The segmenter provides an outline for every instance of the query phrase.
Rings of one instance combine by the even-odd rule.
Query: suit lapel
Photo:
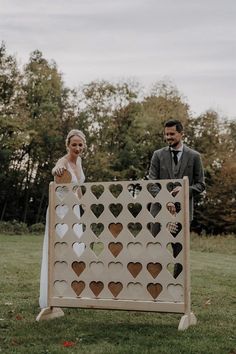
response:
[[[163,156],[168,170],[169,176],[170,178],[174,178],[172,168],[172,159],[171,154],[169,148],[170,147],[166,147],[164,150],[164,154]]]
[[[190,157],[190,153],[187,147],[184,145],[183,149],[183,153],[182,154],[180,167],[179,174],[179,178],[182,178],[184,176],[184,172],[186,167],[188,163],[188,161]]]

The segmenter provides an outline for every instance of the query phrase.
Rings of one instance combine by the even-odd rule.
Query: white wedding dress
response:
[[[46,221],[44,239],[43,245],[42,260],[41,266],[40,285],[40,289],[39,304],[41,309],[48,307],[48,298],[47,300],[48,292],[48,247],[49,239],[48,235],[49,235],[48,229],[49,225],[48,216],[48,208],[47,210],[46,217]],[[80,169],[80,181],[77,180],[77,178],[69,164],[68,165],[68,170],[71,174],[72,178],[71,183],[81,184],[85,182],[85,178],[80,160],[78,160],[78,164]],[[77,215],[79,218],[78,212],[77,210]]]

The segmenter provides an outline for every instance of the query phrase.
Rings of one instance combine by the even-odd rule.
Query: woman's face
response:
[[[84,149],[85,145],[85,144],[82,138],[78,136],[75,135],[70,138],[68,147],[69,151],[69,153],[71,156],[72,157],[77,157],[81,155]]]

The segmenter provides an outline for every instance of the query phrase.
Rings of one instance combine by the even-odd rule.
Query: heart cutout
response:
[[[73,245],[73,249],[77,256],[78,257],[80,257],[84,252],[86,247],[84,243],[75,242]]]
[[[132,235],[135,237],[139,234],[142,229],[142,225],[139,223],[129,223],[128,226],[128,228]]]
[[[61,201],[65,198],[69,191],[68,187],[64,186],[60,186],[58,187],[57,187],[55,191],[56,195]]]
[[[72,268],[77,275],[79,277],[81,273],[85,270],[86,266],[84,262],[78,262],[76,261],[72,263]]]
[[[112,223],[110,224],[109,224],[108,228],[111,233],[115,238],[119,235],[123,228],[123,225],[120,223]]]
[[[136,257],[139,256],[143,249],[143,247],[141,243],[137,242],[138,243],[132,243],[132,242],[127,245],[127,247],[128,251],[132,257]]]
[[[179,193],[179,191],[175,192],[172,191],[177,187],[181,187],[182,189],[182,186],[180,182],[170,182],[168,183],[167,183],[166,187],[170,194],[174,197]]]
[[[59,218],[63,219],[68,212],[69,211],[69,207],[67,205],[63,204],[64,205],[57,205],[55,211],[56,209],[56,214]]]
[[[73,281],[71,284],[72,289],[73,289],[77,296],[81,296],[80,295],[84,289],[85,287],[85,283],[82,281]]]
[[[175,222],[168,222],[166,226],[168,231],[172,234],[173,237],[177,237],[177,236],[180,232],[182,230],[182,226],[181,223]]]
[[[110,262],[108,265],[108,267],[109,271],[116,274],[122,271],[123,269],[123,264],[119,262]]]
[[[98,199],[100,198],[104,191],[104,186],[102,185],[92,185],[91,188],[91,190],[94,196]]]
[[[183,248],[181,243],[168,243],[167,247],[168,251],[172,254],[174,258],[176,258],[182,250],[182,248]]]
[[[100,294],[104,287],[104,284],[100,281],[92,281],[89,285],[90,288],[96,297]]]
[[[108,288],[114,297],[118,297],[117,296],[121,291],[123,288],[123,287],[122,283],[118,282],[111,282],[109,283],[108,284]]]
[[[68,251],[68,244],[64,242],[61,243],[57,242],[54,247],[55,249],[55,253],[57,258],[62,256],[65,255]]]
[[[100,217],[104,210],[104,205],[102,204],[92,204],[90,207],[95,216],[98,218]]]
[[[75,215],[78,219],[81,217],[81,206],[77,204],[76,203],[73,207],[73,211]]]
[[[68,225],[66,224],[64,224],[60,223],[62,224],[57,224],[55,228],[56,230],[57,235],[62,239],[68,230]]]
[[[121,184],[111,184],[109,187],[109,189],[112,195],[116,198],[118,198],[118,197],[121,193],[123,190],[123,188]]]
[[[127,289],[129,293],[129,296],[133,299],[139,299],[143,294],[143,287],[141,283],[137,282],[131,282],[127,284]]]
[[[96,275],[98,275],[102,274],[102,273],[104,270],[104,264],[101,262],[91,262],[89,266],[92,272]]]
[[[142,269],[142,264],[138,262],[135,263],[131,262],[129,263],[128,263],[127,267],[129,271],[132,275],[135,279],[136,278],[138,274],[139,274]]]
[[[127,186],[128,191],[133,198],[136,198],[138,196],[142,189],[142,186],[138,183],[132,183]]]
[[[173,202],[167,202],[166,207],[168,211],[172,216],[176,216],[181,210],[181,203],[179,202],[171,203]]]
[[[78,199],[81,199],[81,193],[83,197],[86,192],[86,187],[84,185],[78,186],[80,185],[74,185],[72,189],[74,193],[77,193],[75,194],[79,197],[80,194],[80,198]],[[79,187],[79,191],[78,189]]]
[[[85,224],[75,223],[77,224],[73,224],[72,228],[74,232],[78,239],[80,239],[82,237],[84,230],[85,232],[86,226]]]
[[[130,203],[128,204],[128,208],[129,212],[133,215],[132,216],[136,218],[142,209],[142,205],[139,203]]]
[[[123,247],[122,243],[118,242],[117,243],[113,242],[109,243],[108,247],[110,251],[113,255],[115,257],[117,257],[121,251],[122,251]]]
[[[90,226],[91,229],[96,236],[99,237],[101,233],[102,233],[104,229],[104,225],[101,223],[92,223]]]
[[[147,189],[150,194],[155,198],[160,191],[161,189],[161,184],[157,183],[148,183],[147,185]]]
[[[149,255],[153,258],[156,258],[158,254],[159,253],[163,252],[162,247],[163,246],[159,243],[155,243],[149,242],[151,243],[148,243],[146,247]]]
[[[62,262],[58,261],[56,261],[54,265],[54,269],[55,273],[57,273],[61,275],[65,272],[67,271],[68,267],[68,266],[67,262],[63,261]]]
[[[162,269],[162,265],[159,263],[151,263],[153,262],[147,264],[147,268],[148,272],[152,275],[153,278],[156,278],[158,276]]]
[[[58,296],[62,296],[66,290],[68,286],[67,282],[63,280],[60,281],[58,280],[54,282],[54,287],[57,292],[60,295]]]
[[[162,290],[162,285],[158,283],[150,283],[147,285],[147,289],[150,294],[153,298],[154,299],[156,299],[158,297]]]
[[[156,202],[154,203],[148,203],[147,208],[149,212],[150,212],[153,217],[156,217],[158,215],[162,208],[162,205],[160,203]]]
[[[153,223],[151,222],[147,224],[147,228],[150,232],[154,238],[158,235],[161,230],[161,224],[157,222]]]
[[[117,218],[123,209],[123,208],[122,204],[118,204],[120,203],[116,204],[113,203],[109,205],[109,208],[111,212],[113,215],[114,216]]]
[[[183,288],[180,284],[169,284],[167,288],[168,291],[172,297],[176,302],[179,301],[183,301],[184,297],[184,293]]]
[[[103,252],[104,248],[104,244],[101,242],[92,242],[91,244],[90,242],[90,247],[93,252],[94,252],[97,257]]]
[[[179,277],[178,276],[182,273],[183,268],[182,264],[178,263],[169,263],[167,266],[167,268],[168,270],[175,279]]]

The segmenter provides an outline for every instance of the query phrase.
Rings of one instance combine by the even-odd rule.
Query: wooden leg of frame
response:
[[[49,307],[42,309],[38,315],[36,319],[36,321],[47,320],[53,319],[59,317],[64,316],[64,313],[61,308],[53,307]]]
[[[197,321],[196,316],[191,312],[188,316],[188,314],[183,315],[181,318],[178,328],[178,330],[183,330],[187,329],[190,325],[196,325]]]

